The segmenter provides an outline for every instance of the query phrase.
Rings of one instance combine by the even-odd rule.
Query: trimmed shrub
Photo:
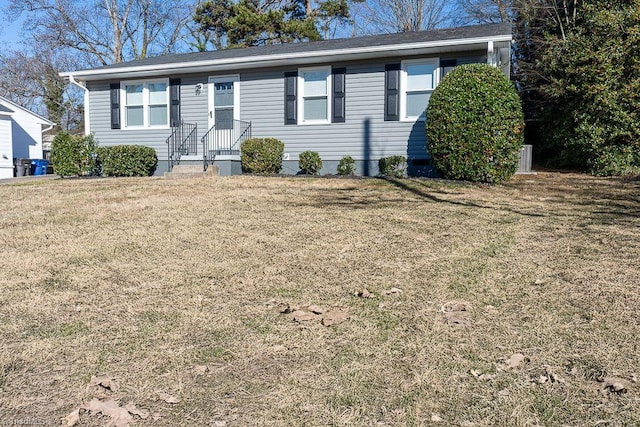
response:
[[[337,169],[337,173],[342,176],[349,175],[355,175],[355,160],[350,156],[344,156],[339,162]]]
[[[405,156],[396,155],[394,156],[384,157],[378,160],[378,165],[380,174],[384,176],[392,176],[397,178],[401,178],[405,176],[407,164]]]
[[[299,159],[299,167],[301,171],[305,174],[312,175],[317,175],[322,168],[322,161],[319,153],[311,151],[305,151],[300,154]]]
[[[470,64],[457,67],[446,76],[434,91],[429,101],[426,124],[427,146],[435,167],[443,178],[493,183],[500,183],[510,178],[517,171],[519,155],[524,135],[524,117],[520,99],[513,85],[499,69],[485,64]]]
[[[154,149],[149,147],[136,145],[117,145],[119,146],[102,147],[98,148],[97,153],[99,162],[103,176],[121,177],[144,176],[150,176],[154,174],[158,163],[157,155]]]
[[[278,139],[272,138],[251,138],[244,141],[241,146],[241,163],[243,172],[250,173],[259,173],[272,174],[279,173],[282,168],[282,164],[284,153],[284,143]]]
[[[57,134],[52,143],[51,158],[52,163],[55,173],[62,177],[69,176],[92,175],[96,174],[96,162],[95,158],[96,142],[93,135],[81,136],[73,135],[66,131],[62,131]]]

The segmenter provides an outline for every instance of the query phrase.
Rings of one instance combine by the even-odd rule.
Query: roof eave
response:
[[[4,97],[0,96],[0,101],[3,101],[29,114],[38,119],[37,123],[50,126],[54,126],[56,124],[34,112]]]
[[[481,37],[400,44],[331,50],[292,53],[199,61],[186,61],[174,63],[124,67],[109,69],[98,69],[59,73],[63,77],[73,76],[77,80],[83,81],[100,80],[111,78],[126,78],[204,72],[213,71],[240,70],[254,68],[299,65],[336,61],[369,59],[396,56],[419,55],[425,53],[437,53],[447,48],[466,48],[470,49],[481,48],[488,42],[512,42],[512,34],[506,34]]]

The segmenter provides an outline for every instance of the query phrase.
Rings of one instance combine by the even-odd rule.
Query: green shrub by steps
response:
[[[68,132],[62,131],[57,134],[52,142],[51,159],[55,173],[63,177],[71,176],[92,175],[96,174],[96,163],[95,158],[96,142],[93,135],[81,136],[77,135],[73,135]]]
[[[317,175],[322,168],[322,161],[319,153],[311,151],[305,151],[300,154],[299,159],[299,167],[302,173],[310,175]]]
[[[338,175],[344,176],[349,175],[355,175],[355,160],[350,156],[344,156],[339,162],[337,167],[337,171]]]
[[[122,177],[143,176],[150,176],[154,174],[158,163],[157,155],[154,149],[149,147],[137,145],[117,145],[119,146],[99,147],[97,151],[98,155],[98,161],[101,167],[103,176]]]
[[[519,155],[524,136],[524,117],[520,99],[513,85],[499,69],[485,64],[470,64],[457,67],[450,72],[435,89],[428,103],[426,126],[427,146],[435,167],[443,178],[493,183],[500,183],[510,178],[517,170]]]
[[[241,146],[241,163],[243,172],[250,173],[257,173],[272,174],[279,173],[282,168],[282,164],[284,153],[284,143],[278,139],[272,138],[252,138],[244,141]]]
[[[380,174],[384,176],[392,176],[397,178],[401,178],[405,176],[407,164],[405,156],[396,155],[394,156],[384,157],[378,160],[378,165]]]

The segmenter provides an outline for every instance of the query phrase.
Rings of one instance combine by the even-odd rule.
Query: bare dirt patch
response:
[[[585,425],[602,423],[632,425],[640,423],[640,350],[640,181],[565,174],[522,175],[504,186],[493,187],[422,180],[342,180],[244,177],[166,181],[159,179],[56,180],[29,185],[1,185],[0,189],[0,424],[35,423],[99,426],[114,423],[137,425],[418,425],[436,423],[459,425]],[[288,308],[303,310],[312,319],[297,322]]]

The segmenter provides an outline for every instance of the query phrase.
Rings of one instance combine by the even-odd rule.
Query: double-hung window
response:
[[[400,112],[402,120],[425,120],[427,107],[429,99],[438,82],[438,73],[439,65],[437,59],[421,60],[411,60],[402,62],[402,78],[401,82],[402,94],[401,107]]]
[[[122,82],[121,87],[124,97],[123,119],[126,128],[138,128],[167,127],[169,123],[169,87],[168,80],[160,80],[156,81],[152,81]]]
[[[330,95],[331,81],[331,67],[325,67],[321,68],[315,68],[299,69],[299,80],[298,84],[300,95],[298,105],[298,124],[307,124],[330,123],[330,111],[331,99]]]

